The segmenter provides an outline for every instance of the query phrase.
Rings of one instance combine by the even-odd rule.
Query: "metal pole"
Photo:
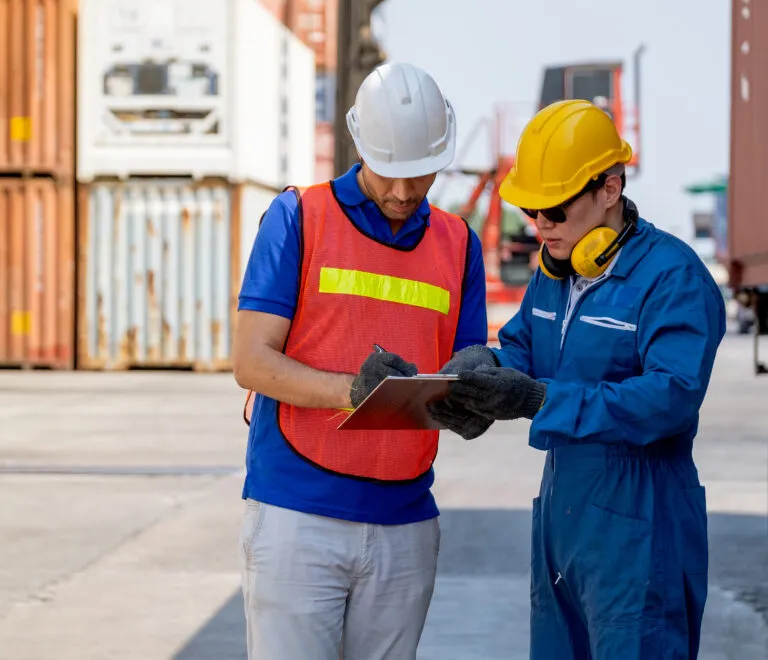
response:
[[[381,52],[375,40],[371,38],[370,29],[371,12],[383,0],[339,0],[338,29],[338,65],[335,115],[334,120],[335,145],[334,154],[334,167],[336,176],[343,174],[357,161],[357,153],[353,142],[346,128],[346,112],[354,103],[356,92],[366,76],[382,61]]]
[[[353,0],[339,0],[338,7],[337,64],[337,79],[334,124],[334,168],[335,176],[339,176],[345,172],[347,168],[348,135],[345,116],[350,104],[348,104],[351,72],[353,64],[350,54],[351,49],[353,8],[354,4]]]

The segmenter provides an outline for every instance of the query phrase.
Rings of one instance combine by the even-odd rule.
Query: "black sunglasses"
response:
[[[607,174],[603,173],[592,179],[591,179],[581,191],[558,206],[545,209],[534,209],[520,208],[529,218],[535,220],[540,212],[547,220],[559,224],[566,221],[567,216],[566,212],[568,207],[581,197],[589,192],[600,189],[604,185],[607,178]]]

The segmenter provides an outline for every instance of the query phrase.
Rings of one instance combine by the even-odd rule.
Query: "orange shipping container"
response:
[[[22,179],[0,178],[0,366],[72,368],[74,355],[74,283],[75,271],[74,206],[74,189],[72,184],[60,184],[49,178]]]
[[[0,172],[20,172],[72,176],[74,169],[75,80],[76,25],[75,0],[0,0]]]

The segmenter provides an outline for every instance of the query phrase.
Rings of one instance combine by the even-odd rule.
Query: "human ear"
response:
[[[618,202],[621,196],[622,188],[621,177],[612,175],[607,177],[604,185],[601,191],[606,209],[607,208],[611,208]]]

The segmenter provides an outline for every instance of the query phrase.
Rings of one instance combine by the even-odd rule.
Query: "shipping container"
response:
[[[337,44],[338,0],[260,0],[261,4],[276,18],[281,21],[298,36],[301,41],[313,50],[315,54],[316,66],[320,69],[336,69]]]
[[[728,250],[735,287],[768,285],[768,211],[763,196],[768,184],[768,4],[745,0],[732,0],[731,136],[730,176],[728,186],[729,207]]]
[[[256,0],[80,0],[78,43],[78,181],[87,182],[107,177],[162,176],[220,177],[235,182],[256,182],[267,186],[304,185],[311,183],[314,154],[312,133],[302,149],[293,146],[314,122],[314,59],[312,51]],[[288,94],[295,95],[295,102],[288,103]]]
[[[172,179],[162,180],[149,179],[124,182],[100,182],[79,186],[79,265],[78,366],[85,369],[186,368],[202,371],[230,369],[233,322],[240,285],[261,216],[278,191],[247,185]]]
[[[316,126],[315,151],[316,155],[315,164],[315,179],[317,182],[326,181],[334,178],[334,139],[333,124],[329,123],[318,123]]]
[[[0,178],[0,367],[31,367],[72,368],[74,357],[74,295],[75,273],[74,192],[72,183],[61,183],[48,178]]]
[[[316,120],[318,124],[329,123],[333,123],[335,118],[336,77],[335,71],[317,71],[316,74],[315,102],[316,106]]]
[[[290,27],[290,19],[286,15],[286,10],[287,0],[259,0],[261,3],[275,18],[284,22]]]
[[[287,174],[281,183],[301,186],[314,183],[315,157],[315,123],[316,119],[315,106],[315,77],[314,54],[299,41],[292,38],[286,40],[287,52],[284,60],[286,67],[284,78],[287,82],[286,88],[287,118]],[[308,108],[312,110],[311,114],[306,113]]]
[[[737,317],[742,330],[754,327],[753,367],[756,374],[768,374],[768,363],[763,362],[759,353],[759,335],[768,333],[768,212],[763,201],[763,194],[768,184],[768,62],[768,5],[747,0],[732,0],[730,171],[727,189],[728,201],[728,226],[727,233],[729,282],[739,306]]]
[[[75,72],[76,26],[75,0],[0,0],[0,173],[36,173],[70,177],[74,174],[75,118]]]

